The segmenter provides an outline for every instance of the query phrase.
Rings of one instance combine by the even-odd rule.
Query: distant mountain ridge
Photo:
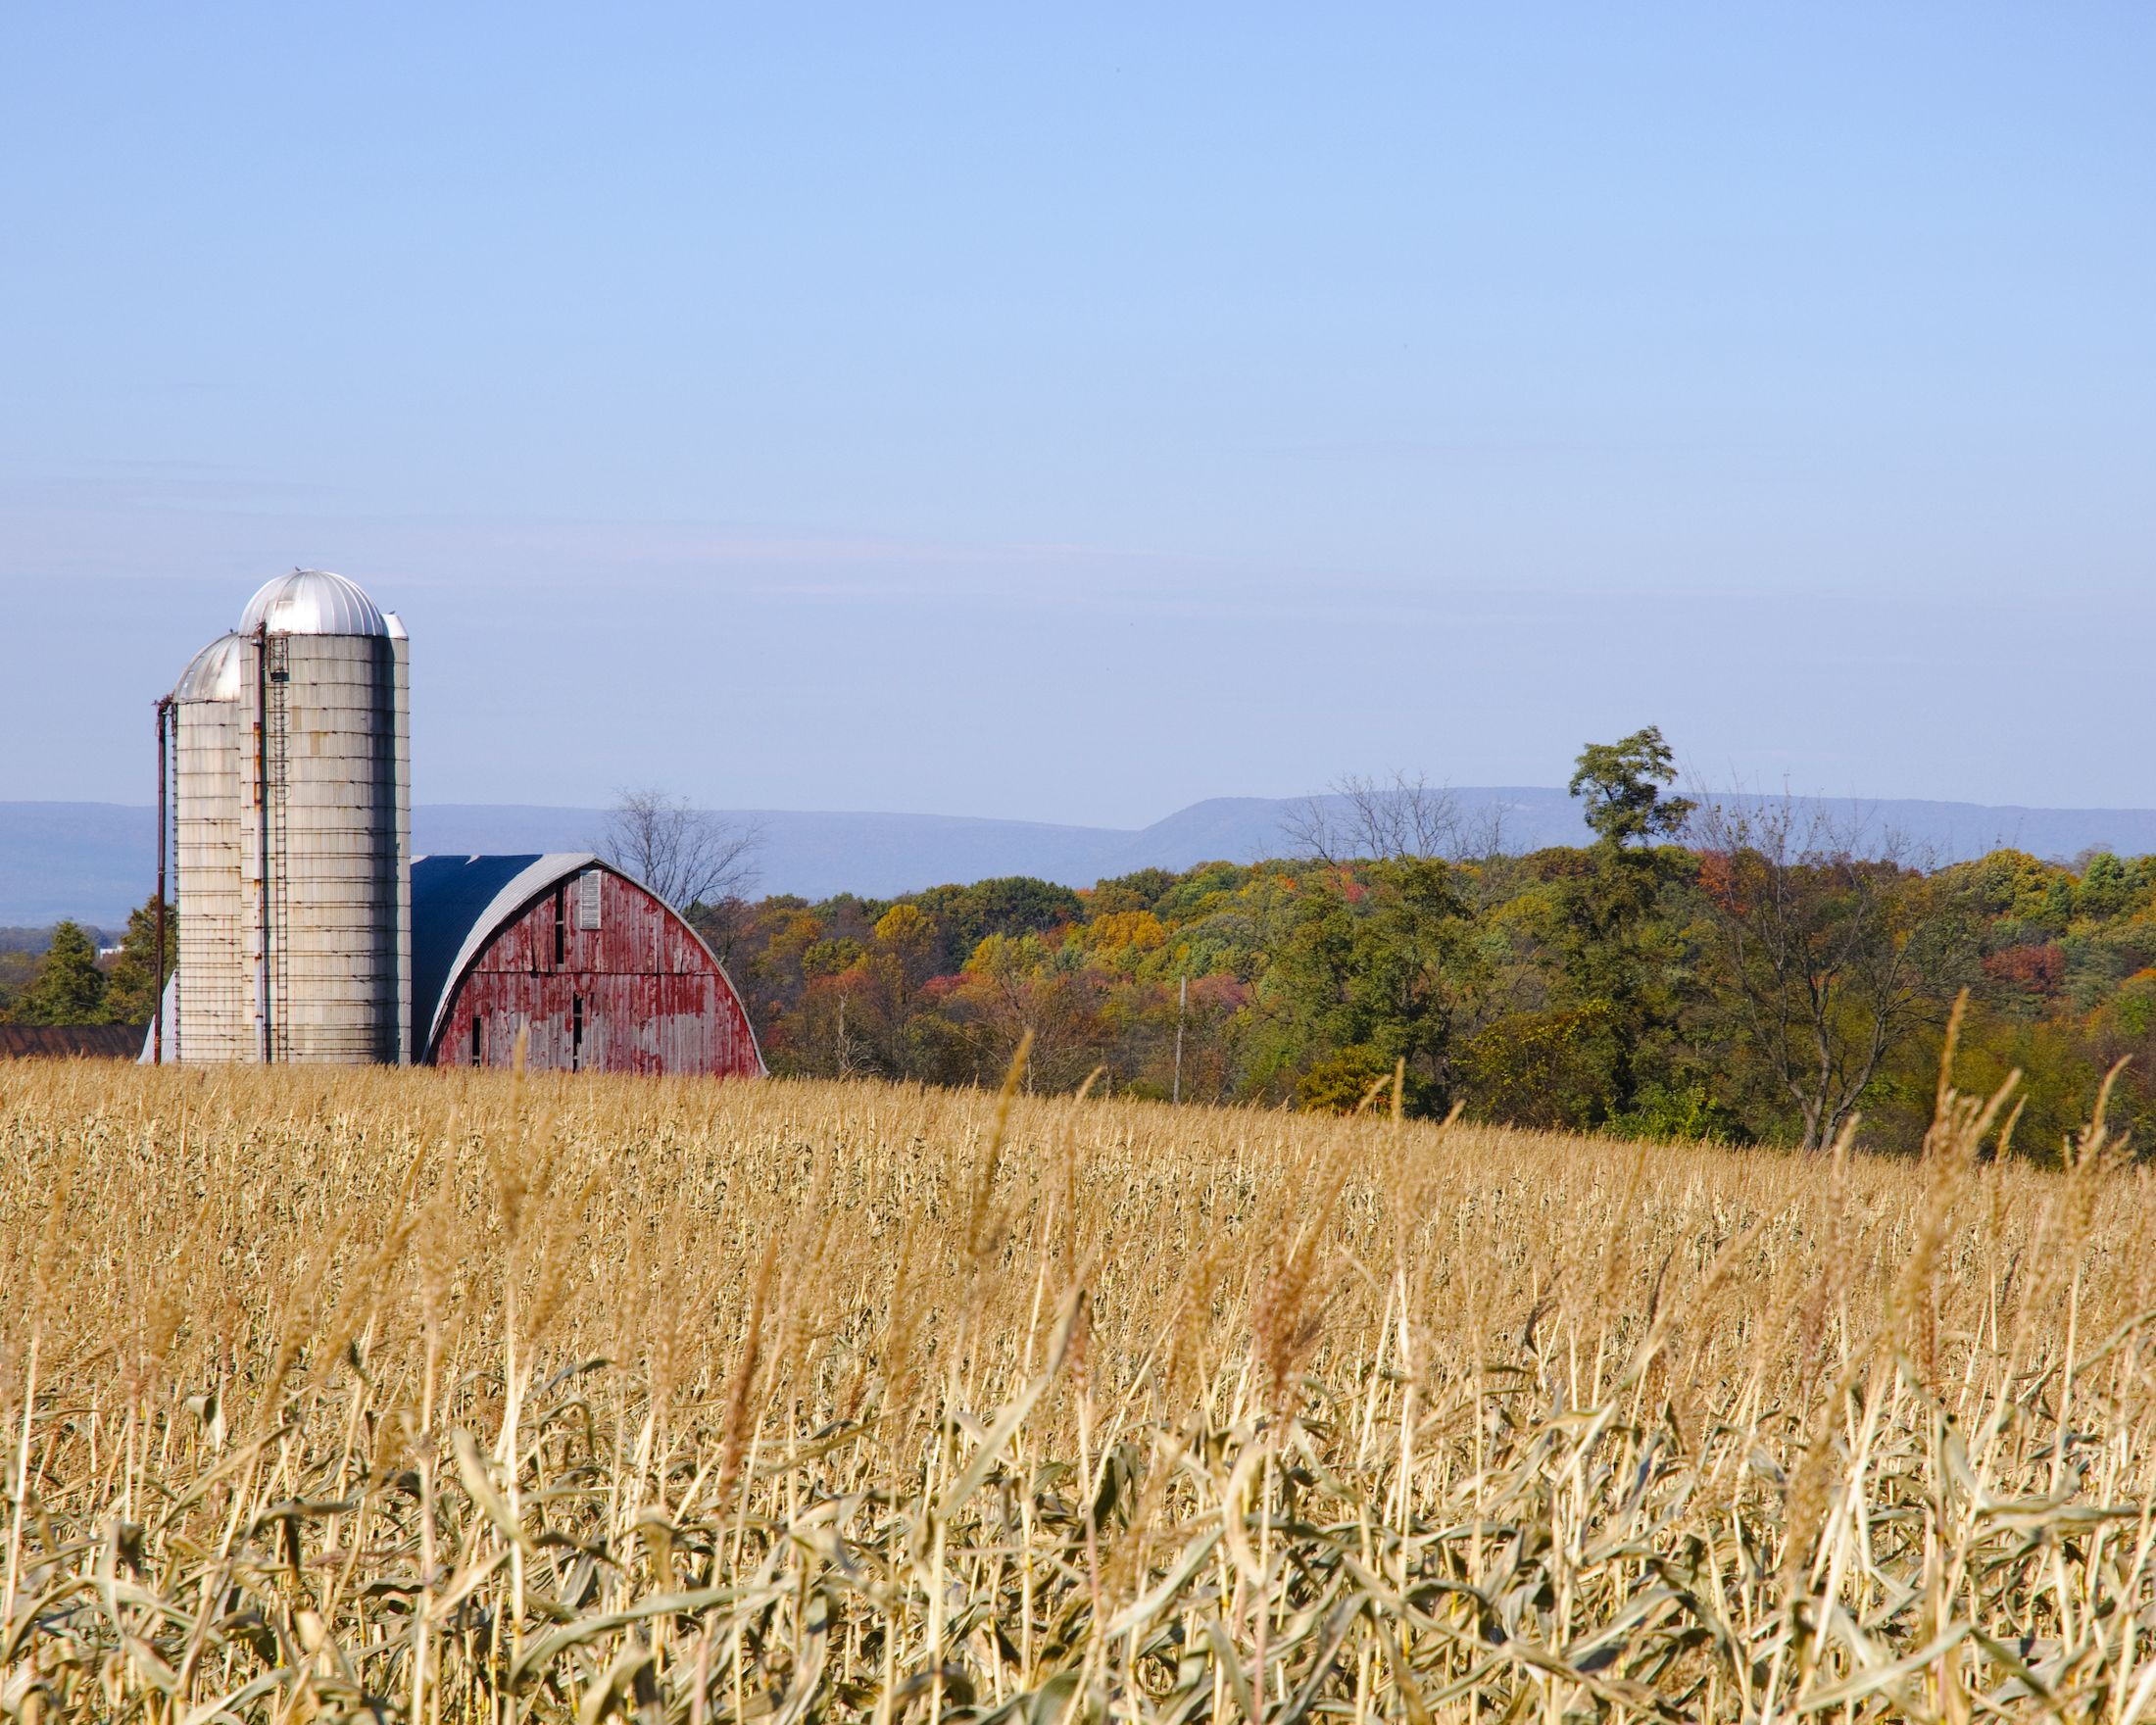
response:
[[[1215,798],[1197,803],[1140,830],[987,818],[882,813],[725,811],[727,817],[755,819],[764,827],[760,892],[795,893],[813,901],[844,890],[882,899],[939,884],[1024,873],[1078,886],[1151,865],[1177,870],[1216,859],[1242,862],[1295,852],[1282,824],[1304,799]],[[154,812],[150,808],[97,803],[0,803],[0,925],[45,925],[64,916],[116,928],[154,885]],[[1909,800],[1867,802],[1796,799],[1805,809],[1824,809],[1877,836],[1891,830],[1942,862],[2008,846],[2063,860],[2091,847],[2132,855],[2156,853],[2156,810],[2048,810]],[[606,821],[605,811],[534,805],[420,805],[414,810],[415,854],[487,854],[587,849]],[[1586,841],[1579,803],[1552,787],[1454,787],[1450,793],[1470,825],[1500,817],[1503,849],[1514,852]]]

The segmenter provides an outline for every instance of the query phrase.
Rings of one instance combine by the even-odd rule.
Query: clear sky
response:
[[[903,810],[1139,825],[1201,796],[1300,794],[1344,771],[1408,766],[1458,784],[1561,783],[1580,745],[1656,721],[1699,772],[1838,794],[2156,807],[2146,687],[2156,610],[2156,7],[1854,5],[1264,7],[31,6],[0,7],[0,798],[149,800],[151,701],[267,576],[299,564],[351,574],[411,626],[419,800],[587,803],[652,781],[722,806]]]

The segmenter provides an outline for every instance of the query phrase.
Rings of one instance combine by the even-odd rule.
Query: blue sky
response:
[[[0,12],[0,600],[9,620],[0,798],[148,799],[148,702],[268,575],[298,564],[341,569],[406,616],[415,639],[416,788],[421,801],[601,802],[613,785],[656,781],[720,806],[896,809],[1137,825],[1208,794],[1296,795],[1345,771],[1408,766],[1456,783],[1561,783],[1580,745],[1657,721],[1698,772],[1811,791],[2049,805],[2156,806],[2138,690],[2156,618],[2155,10],[1958,6],[1235,8],[16,7]]]

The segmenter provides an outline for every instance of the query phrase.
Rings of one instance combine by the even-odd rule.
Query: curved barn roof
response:
[[[520,909],[562,881],[592,866],[607,866],[591,852],[497,856],[448,856],[416,858],[412,864],[413,1048],[415,1060],[429,1047],[460,977],[495,932]]]

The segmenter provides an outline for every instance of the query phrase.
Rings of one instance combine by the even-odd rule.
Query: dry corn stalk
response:
[[[11,1718],[810,1721],[992,1725],[1298,1725],[1313,1719],[2145,1717],[2156,1711],[2156,1273],[2149,1180],[2095,1124],[2053,1176],[1989,1157],[2004,1101],[1943,1095],[1922,1164],[1614,1143],[1364,1115],[1349,1122],[856,1085],[527,1080],[467,1073],[144,1071],[0,1065],[0,1245],[13,1297],[0,1313],[0,1467],[8,1502],[0,1708]]]

